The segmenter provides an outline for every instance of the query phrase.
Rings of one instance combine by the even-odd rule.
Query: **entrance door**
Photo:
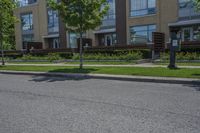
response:
[[[57,38],[53,39],[53,48],[59,48],[60,47],[59,44],[59,40],[60,39]]]
[[[112,39],[112,35],[110,33],[109,35],[105,35],[105,46],[111,46],[113,44]]]

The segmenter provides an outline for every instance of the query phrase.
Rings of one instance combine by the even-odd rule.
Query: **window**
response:
[[[109,5],[109,9],[108,13],[104,16],[101,27],[100,28],[102,29],[114,27],[116,23],[115,21],[116,15],[116,10],[115,12],[116,7],[115,4],[115,0],[107,0]]]
[[[22,30],[25,31],[29,31],[33,30],[33,17],[32,13],[27,13],[29,14],[25,14],[21,15],[21,20]]]
[[[36,3],[38,1],[36,0],[20,0],[16,1],[18,2],[20,7],[26,6],[32,4]]]
[[[79,38],[79,34],[78,34],[74,32],[69,32],[69,48],[77,48],[78,47],[77,44],[77,39]],[[83,33],[83,38],[87,36],[85,35],[87,34]]]
[[[115,0],[108,0],[109,8],[108,14],[104,17],[104,20],[115,19],[116,15],[115,17]]]
[[[155,14],[156,12],[156,0],[130,0],[130,16],[142,16],[151,14]]]
[[[27,49],[27,42],[33,42],[34,38],[33,34],[29,34],[25,35],[22,35],[22,36],[23,45],[22,43],[23,47],[22,45],[23,49]]]
[[[48,9],[48,31],[51,32],[58,32],[59,30],[59,24],[58,11],[55,11],[51,9]]]
[[[196,11],[195,6],[193,0],[179,0],[179,19],[184,20],[191,19],[200,18],[200,13]]]
[[[181,31],[182,34],[181,37],[182,35],[182,41],[197,41],[198,40],[199,42],[200,38],[200,34],[199,30],[200,26],[196,25],[197,26],[185,27],[181,28],[182,33]]]
[[[151,42],[152,40],[152,32],[155,32],[156,30],[156,25],[146,25],[144,26],[135,26],[130,28],[130,43],[133,44],[146,44],[147,42]]]

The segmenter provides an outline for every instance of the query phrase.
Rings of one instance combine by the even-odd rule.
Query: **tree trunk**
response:
[[[3,43],[3,37],[1,32],[0,34],[0,39],[1,53],[2,61],[2,65],[5,65],[4,56]]]
[[[0,29],[1,27],[0,32],[0,41],[1,53],[2,61],[2,65],[5,65],[4,56],[3,43],[3,39],[2,26],[3,26],[2,23],[3,25],[2,20],[0,20]],[[2,14],[0,12],[0,19],[2,19]]]
[[[82,47],[83,49],[83,45],[82,34],[84,33],[80,32],[80,48],[79,46],[80,50],[80,69],[84,68],[83,67],[83,50]]]

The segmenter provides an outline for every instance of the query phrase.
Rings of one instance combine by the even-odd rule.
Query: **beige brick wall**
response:
[[[15,28],[16,44],[16,48],[17,50],[21,50],[22,48],[22,38],[21,21],[21,14],[32,13],[33,15],[33,27],[34,41],[39,42],[43,42],[43,40],[42,36],[48,35],[47,26],[47,16],[46,1],[44,0],[39,0],[38,3],[37,3],[27,6],[15,9],[14,13],[15,15],[19,20],[20,21],[15,24]]]
[[[131,26],[144,25],[152,24],[156,24],[158,33],[159,32],[164,32],[166,36],[166,41],[168,41],[169,35],[169,30],[168,23],[172,22],[176,22],[178,17],[178,0],[157,0],[156,2],[157,10],[156,14],[152,15],[141,16],[135,17],[130,17],[129,14],[129,10],[130,0],[126,0],[128,1],[127,4],[127,41],[128,43],[130,39],[130,35],[129,31]]]

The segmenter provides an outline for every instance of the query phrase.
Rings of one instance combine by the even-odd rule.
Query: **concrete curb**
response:
[[[60,77],[68,78],[79,79],[91,79],[89,78],[98,79],[116,80],[126,81],[130,81],[145,82],[162,83],[183,84],[200,84],[200,79],[181,78],[177,78],[163,77],[159,77],[141,76],[135,76],[117,75],[99,74],[80,74],[64,73],[46,72],[39,72],[21,71],[12,71],[2,70],[1,69],[0,74],[6,74],[23,75],[40,76]]]

